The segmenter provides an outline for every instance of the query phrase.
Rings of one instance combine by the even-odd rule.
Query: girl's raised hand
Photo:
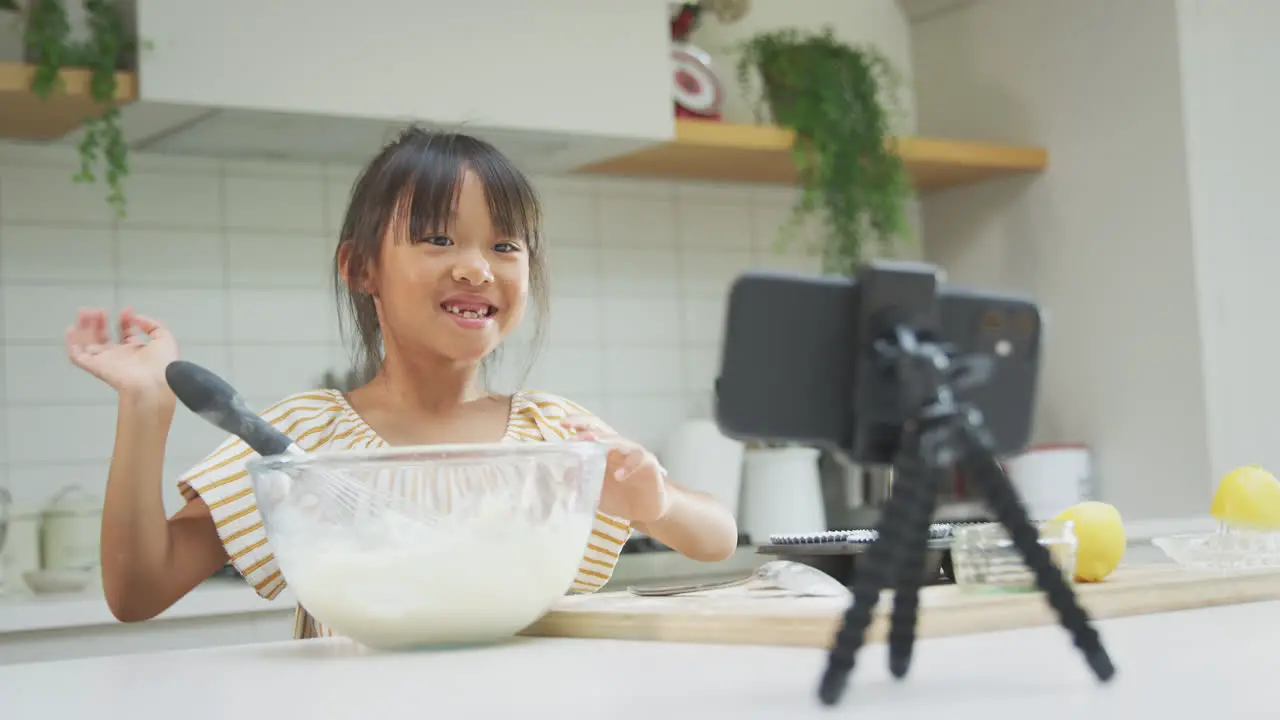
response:
[[[166,388],[165,369],[169,363],[179,358],[176,342],[167,329],[157,321],[135,313],[130,308],[121,312],[114,326],[109,326],[109,315],[104,309],[92,308],[79,310],[74,324],[66,330],[65,339],[67,355],[73,364],[100,379],[121,393],[154,390]]]

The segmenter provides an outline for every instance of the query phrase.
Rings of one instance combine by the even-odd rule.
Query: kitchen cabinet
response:
[[[565,170],[674,137],[667,4],[655,1],[592,3],[563,0],[515,3],[504,0],[383,0],[323,5],[303,0],[225,0],[215,3],[192,0],[136,0],[137,33],[145,48],[138,57],[138,100],[125,108],[125,133],[134,148],[161,152],[213,156],[363,162],[406,121],[463,129],[492,140],[524,165],[539,171]]]

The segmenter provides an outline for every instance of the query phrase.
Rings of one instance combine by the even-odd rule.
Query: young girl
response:
[[[477,378],[481,364],[521,321],[530,300],[546,308],[545,251],[540,233],[541,212],[532,184],[495,148],[472,137],[410,129],[382,150],[356,181],[335,254],[335,281],[359,336],[359,355],[372,380],[352,393],[321,389],[291,395],[266,410],[262,416],[308,451],[448,443],[598,440],[612,444],[605,485],[572,592],[594,592],[610,578],[621,547],[635,528],[690,557],[711,562],[731,555],[737,542],[733,514],[707,496],[684,489],[671,480],[649,451],[623,438],[580,406],[549,393],[526,391],[503,397],[482,391]],[[176,402],[165,381],[164,368],[179,356],[175,339],[160,322],[126,310],[119,315],[116,341],[104,310],[82,310],[65,336],[70,361],[114,387],[119,397],[117,432],[106,491],[102,533],[102,575],[107,604],[120,621],[138,621],[157,616],[230,561],[262,597],[273,599],[287,586],[271,552],[245,466],[253,451],[232,436],[177,480],[186,506],[166,519],[161,492],[163,457]],[[305,638],[331,634],[299,607],[295,636]]]

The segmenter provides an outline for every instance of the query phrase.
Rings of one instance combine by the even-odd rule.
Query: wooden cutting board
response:
[[[546,615],[522,633],[529,636],[624,639],[702,643],[829,647],[847,606],[840,599],[795,597],[781,592],[753,590],[737,587],[671,597],[638,597],[624,591],[565,597]],[[1196,572],[1170,566],[1121,568],[1101,584],[1075,584],[1077,596],[1092,618],[1099,619],[1280,599],[1280,571],[1232,572]],[[1041,593],[1007,594],[971,594],[951,585],[923,588],[916,634],[920,637],[939,637],[1018,629],[1058,623],[1057,617]],[[884,642],[893,595],[886,591],[867,635],[867,642]]]

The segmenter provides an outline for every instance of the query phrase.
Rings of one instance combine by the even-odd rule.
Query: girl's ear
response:
[[[349,241],[344,241],[340,246],[338,252],[338,259],[339,271],[346,286],[351,293],[359,295],[374,295],[375,280],[371,263],[364,261],[357,261],[354,244]]]

